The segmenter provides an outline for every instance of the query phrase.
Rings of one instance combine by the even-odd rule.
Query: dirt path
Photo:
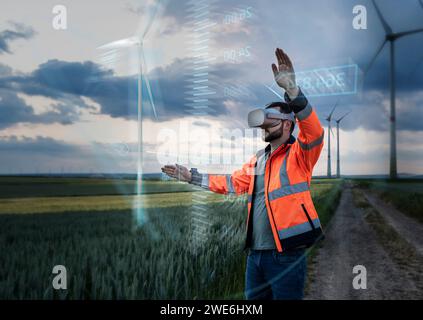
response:
[[[352,193],[352,186],[347,182],[340,200],[340,203],[330,225],[325,231],[326,237],[322,248],[320,248],[314,260],[311,275],[313,279],[305,299],[401,299],[414,298],[419,291],[412,279],[391,258],[388,252],[381,246],[374,231],[365,219],[363,210],[355,206]],[[355,290],[351,284],[355,276],[352,271],[355,265],[362,265],[366,267],[367,273],[367,289]]]
[[[371,205],[376,208],[395,230],[406,240],[415,247],[419,254],[423,256],[423,225],[415,220],[405,215],[391,205],[386,203],[375,194],[373,193],[366,193],[365,196]]]

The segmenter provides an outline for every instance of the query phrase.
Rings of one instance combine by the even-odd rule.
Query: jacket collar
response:
[[[275,152],[281,150],[281,149],[285,149],[289,146],[293,144],[296,140],[296,138],[291,134],[288,140],[283,144],[278,147],[275,151]],[[265,148],[265,153],[270,153],[271,149],[271,147],[270,142]]]

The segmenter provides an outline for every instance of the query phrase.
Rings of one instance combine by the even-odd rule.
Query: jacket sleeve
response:
[[[254,173],[254,165],[251,160],[250,162],[243,165],[241,169],[235,171],[231,174],[224,175],[206,174],[201,174],[195,169],[191,169],[192,179],[190,183],[201,187],[213,192],[224,194],[231,194],[240,195],[247,192],[250,184],[251,178]]]
[[[310,175],[314,166],[318,160],[324,145],[324,130],[316,113],[313,107],[309,104],[307,99],[301,91],[295,99],[291,100],[285,92],[285,100],[293,108],[299,129],[297,140],[296,152],[300,162]]]

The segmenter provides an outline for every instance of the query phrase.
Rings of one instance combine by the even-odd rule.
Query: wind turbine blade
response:
[[[149,80],[147,74],[146,62],[144,54],[144,50],[142,46],[140,49],[141,51],[142,63],[144,67],[144,69],[143,67],[144,72],[143,76],[147,90],[150,102],[155,119],[158,120],[158,119],[155,106],[153,97]]]
[[[352,112],[350,111],[348,112],[342,116],[342,117],[335,121],[338,123],[350,113]]]
[[[335,104],[333,108],[328,117],[328,121],[330,121],[331,118],[333,113],[339,102],[339,99]]]
[[[330,127],[330,131],[332,135],[333,139],[335,137],[333,131],[332,132],[332,127]]]
[[[129,37],[131,38],[127,38],[118,40],[100,46],[96,48],[102,50],[107,50],[123,48],[132,46],[138,43],[139,42],[137,38],[133,37]]]
[[[158,118],[155,105],[154,103],[154,99],[153,98],[151,89],[148,77],[145,73],[144,75],[144,78],[147,89],[147,90],[149,97],[150,102],[155,119],[158,120]]]
[[[378,16],[384,29],[386,34],[391,34],[393,33],[391,28],[386,21],[380,11],[375,1],[376,0],[372,0],[372,2],[376,10]]]
[[[153,23],[159,7],[161,5],[161,1],[159,0],[157,0],[156,5],[155,3],[154,9],[152,13],[149,18],[149,20],[147,24],[141,37],[141,39],[144,39],[145,35],[146,36],[150,29]]]
[[[421,28],[419,29],[412,30],[410,31],[400,32],[395,34],[395,37],[398,38],[409,35],[418,33],[423,32],[423,28]]]
[[[364,76],[369,71],[373,64],[376,59],[382,50],[386,42],[386,40],[385,39],[378,49],[368,65],[365,69],[364,72]]]

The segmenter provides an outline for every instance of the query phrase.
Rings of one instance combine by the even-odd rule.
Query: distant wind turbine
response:
[[[348,112],[345,114],[340,118],[336,120],[337,136],[337,175],[336,173],[337,178],[340,178],[340,151],[339,136],[340,138],[339,129],[339,124],[341,120],[347,116],[350,112]]]
[[[327,177],[330,178],[331,178],[331,152],[330,135],[332,132],[332,136],[333,134],[331,127],[331,123],[332,115],[338,103],[338,101],[334,106],[328,117],[326,119],[328,122],[328,132],[329,130],[328,137],[328,153],[327,172]]]
[[[137,110],[138,132],[137,178],[137,198],[139,201],[142,190],[143,152],[143,140],[142,117],[143,104],[142,99],[143,94],[142,85],[143,77],[146,86],[150,104],[155,118],[157,121],[157,115],[150,84],[146,70],[146,62],[144,52],[144,40],[152,25],[162,0],[158,0],[155,5],[153,13],[149,17],[147,24],[143,31],[138,30],[137,34],[131,37],[111,42],[99,47],[98,49],[107,50],[109,54],[114,55],[118,49],[136,47],[138,52],[138,85]],[[145,218],[139,213],[141,207],[140,203],[136,203],[138,215],[137,219],[139,223]]]
[[[397,179],[397,168],[396,145],[396,127],[395,104],[395,92],[396,88],[395,81],[395,41],[402,37],[423,32],[423,28],[400,32],[395,33],[388,24],[381,13],[375,1],[376,0],[371,0],[374,6],[379,19],[385,31],[385,39],[378,49],[363,73],[367,73],[387,42],[390,42],[390,179]],[[420,0],[419,2],[423,9],[423,2]]]

